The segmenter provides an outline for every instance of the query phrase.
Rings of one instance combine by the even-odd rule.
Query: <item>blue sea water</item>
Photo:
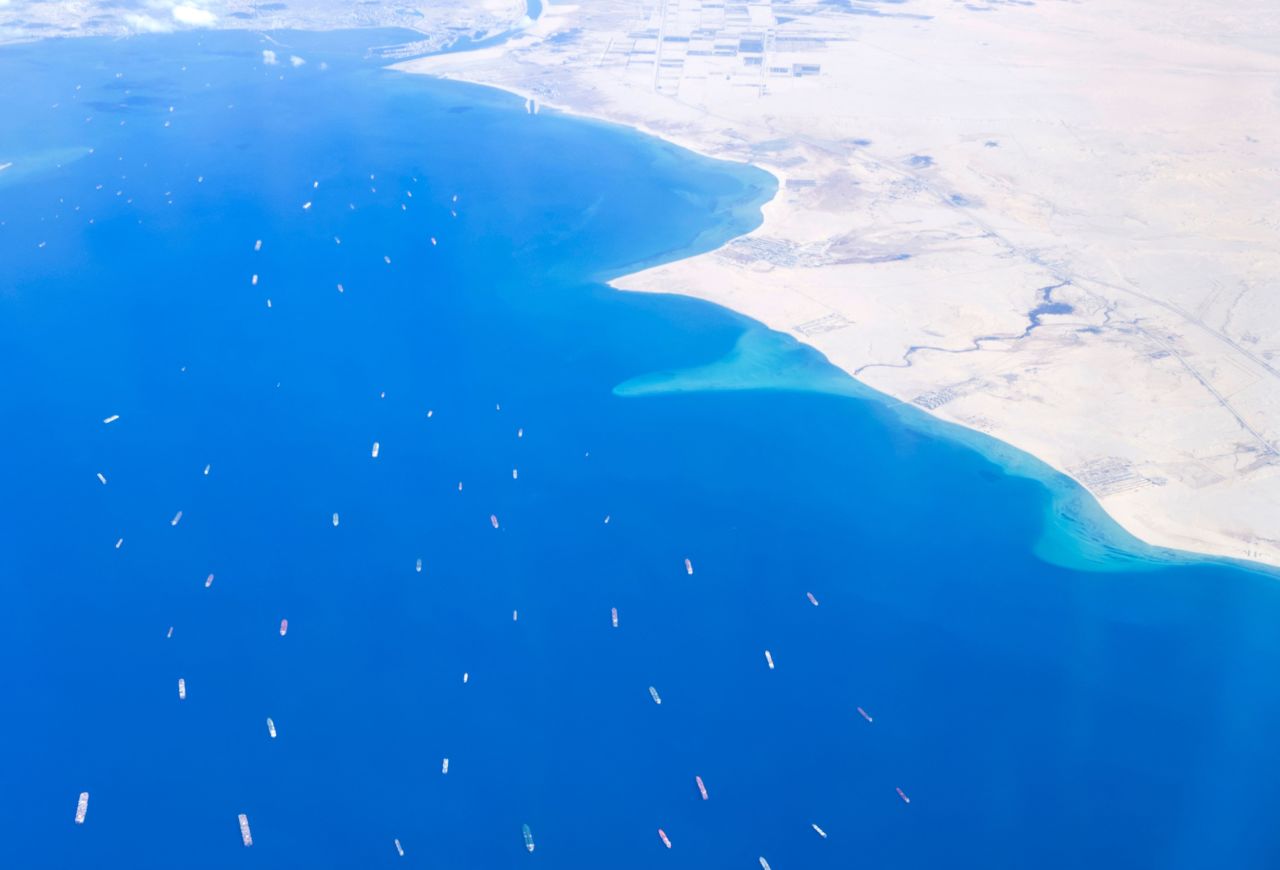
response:
[[[0,361],[5,365],[2,524],[0,866],[19,868],[435,867],[680,868],[848,868],[1268,868],[1279,864],[1280,588],[1273,575],[1144,549],[1115,530],[1067,483],[1029,459],[870,395],[812,353],[728,311],[686,298],[617,293],[600,282],[635,265],[707,249],[754,225],[774,183],[759,171],[707,161],[621,129],[524,109],[514,96],[382,70],[362,52],[395,34],[275,34],[306,66],[262,66],[262,36],[210,34],[32,44],[0,50],[0,215]],[[79,792],[91,792],[86,824],[72,823]],[[236,814],[248,814],[255,845],[242,847]],[[538,850],[525,852],[520,825],[530,825]]]

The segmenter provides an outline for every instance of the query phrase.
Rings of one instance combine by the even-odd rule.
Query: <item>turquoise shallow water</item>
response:
[[[817,356],[729,312],[689,299],[615,293],[596,280],[640,263],[712,246],[754,225],[773,180],[754,170],[709,162],[623,130],[524,110],[520,99],[380,70],[362,52],[395,34],[275,35],[307,65],[263,67],[259,36],[208,34],[31,45],[0,50],[0,89],[8,121],[0,135],[0,226],[0,359],[5,365],[3,609],[0,613],[5,770],[0,865],[18,867],[361,867],[394,865],[438,867],[753,867],[941,867],[1275,867],[1280,589],[1270,575],[1148,552],[1125,540],[1033,461],[960,436],[857,388]],[[91,792],[87,823],[72,823],[78,793]],[[247,813],[256,843],[242,847],[236,814]]]

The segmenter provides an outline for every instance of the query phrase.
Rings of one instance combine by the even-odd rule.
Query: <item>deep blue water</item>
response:
[[[689,299],[615,293],[598,277],[715,244],[755,224],[773,181],[757,171],[703,160],[624,130],[525,110],[514,96],[380,70],[360,58],[388,34],[277,35],[307,66],[262,67],[259,36],[210,34],[27,45],[0,50],[1,162],[0,360],[3,364],[0,733],[0,866],[20,868],[396,867],[395,837],[409,867],[702,868],[849,868],[1267,868],[1279,863],[1280,587],[1273,576],[1202,562],[1107,556],[1106,572],[1060,568],[1097,550],[1052,519],[1064,482],[1031,476],[868,394],[815,387],[840,378],[819,358],[727,311]],[[788,388],[628,392],[617,385],[742,366],[734,348],[766,344],[799,376]],[[236,814],[247,813],[256,844],[241,846]],[[86,824],[72,823],[78,793],[91,792]],[[525,853],[520,825],[530,824],[538,850]]]

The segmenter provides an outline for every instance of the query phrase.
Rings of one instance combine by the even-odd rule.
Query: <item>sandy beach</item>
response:
[[[1018,6],[917,1],[892,6],[662,5],[643,11],[623,2],[551,7],[521,37],[482,51],[440,55],[400,64],[402,70],[501,87],[555,109],[631,126],[708,156],[753,163],[777,175],[781,186],[759,229],[713,252],[615,280],[621,290],[687,294],[725,305],[808,343],[869,387],[1027,451],[1080,482],[1125,529],[1154,545],[1280,565],[1280,534],[1273,525],[1280,494],[1280,312],[1267,296],[1280,272],[1280,111],[1271,95],[1280,72],[1280,11],[1261,2]]]

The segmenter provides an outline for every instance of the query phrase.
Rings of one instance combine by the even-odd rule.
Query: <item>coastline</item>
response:
[[[724,262],[726,251],[745,238],[805,242],[802,210],[787,193],[792,182],[807,182],[803,175],[751,150],[734,129],[711,132],[683,118],[693,107],[675,106],[672,117],[646,116],[644,110],[618,111],[619,101],[576,99],[548,87],[544,77],[526,81],[512,75],[511,58],[533,56],[548,38],[576,23],[577,7],[548,6],[535,26],[505,44],[476,51],[433,56],[393,65],[394,69],[496,88],[563,114],[622,125],[705,157],[749,164],[777,178],[778,194],[761,208],[762,225],[716,252],[643,268],[607,281],[615,289],[637,292],[674,293],[711,301],[810,346],[891,408],[911,405],[912,414],[943,425],[943,435],[960,438],[1014,473],[1039,479],[1053,494],[1051,514],[1076,530],[1081,540],[1097,538],[1096,553],[1131,552],[1155,562],[1213,560],[1269,570],[1280,566],[1280,542],[1222,527],[1196,505],[1198,485],[1160,501],[1151,492],[1166,483],[1139,470],[1137,491],[1109,491],[1094,478],[1098,463],[1062,462],[1061,448],[1039,432],[979,413],[955,413],[955,403],[930,404],[920,398],[930,393],[912,382],[900,386],[887,381],[865,361],[797,327],[797,305],[770,300],[779,267],[752,262],[729,273]],[[1246,503],[1230,521],[1266,504],[1276,477],[1271,474],[1265,485],[1230,493]],[[1009,336],[995,328],[974,340],[974,350],[1005,341]],[[792,269],[782,279],[803,296],[812,274],[799,275]],[[1062,281],[1068,294],[1085,280]],[[1041,323],[1034,314],[1024,336]],[[1075,426],[1088,426],[1088,418],[1076,417]],[[1082,309],[1081,300],[1073,295],[1071,308]],[[1071,492],[1072,486],[1091,497],[1086,500]],[[1113,361],[1103,359],[1097,365],[1108,369]],[[1108,559],[1101,557],[1085,560],[1095,565]],[[1055,477],[1072,483],[1066,487],[1054,482]]]
[[[762,232],[787,232],[788,188],[749,161],[734,166],[608,121],[525,115],[517,97],[478,85],[405,78],[362,52],[368,32],[335,34],[294,73],[258,66],[259,36],[226,32],[91,44],[54,65],[41,48],[6,51],[19,153],[48,154],[45,143],[81,141],[83,113],[48,108],[82,82],[81,106],[110,107],[124,84],[141,107],[123,123],[95,108],[88,156],[38,176],[18,157],[0,240],[20,285],[4,297],[9,354],[25,374],[13,383],[11,453],[49,457],[10,468],[12,489],[31,496],[12,517],[14,583],[5,651],[21,663],[5,740],[29,748],[14,767],[12,864],[165,866],[177,852],[194,868],[241,864],[250,821],[258,864],[359,866],[384,859],[494,868],[550,855],[563,870],[649,870],[664,860],[694,866],[844,867],[857,862],[930,870],[968,853],[999,869],[1024,867],[1267,865],[1273,844],[1264,819],[1280,808],[1269,771],[1280,765],[1280,698],[1267,690],[1280,660],[1280,586],[1273,575],[1132,545],[1090,496],[1029,454],[862,383],[817,346],[716,301],[660,289],[693,263],[723,268]],[[74,796],[92,794],[86,825],[72,823]],[[616,292],[648,273],[651,295]],[[134,817],[155,830],[139,845]]]

